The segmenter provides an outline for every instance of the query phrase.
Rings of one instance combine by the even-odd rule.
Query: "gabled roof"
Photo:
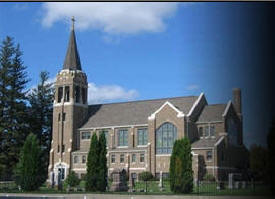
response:
[[[63,69],[79,70],[83,70],[81,68],[81,64],[79,55],[78,53],[76,41],[74,29],[72,29],[70,35],[69,44],[68,42],[68,47],[66,55],[63,66]]]
[[[208,122],[223,121],[223,114],[225,110],[226,106],[226,104],[215,104],[213,105],[207,105],[203,108],[202,112],[199,117],[197,121],[198,122]]]
[[[119,126],[123,126],[144,124],[148,124],[148,117],[153,113],[159,109],[164,103],[169,102],[178,109],[185,114],[187,114],[191,108],[193,104],[198,97],[196,96],[190,96],[188,97],[180,97],[168,98],[149,100],[136,101],[120,103],[103,104],[93,105],[89,105],[89,111],[90,117],[88,120],[81,128],[93,128],[102,127]]]

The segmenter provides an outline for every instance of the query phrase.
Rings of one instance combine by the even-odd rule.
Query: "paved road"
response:
[[[250,199],[248,198],[256,199],[260,199],[271,198],[273,197],[252,196],[191,196],[169,195],[130,195],[108,194],[6,194],[0,193],[0,199],[232,199],[230,198],[237,199]]]

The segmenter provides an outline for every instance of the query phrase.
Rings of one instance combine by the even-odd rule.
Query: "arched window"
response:
[[[159,127],[156,132],[156,154],[170,154],[172,151],[173,146],[174,142],[177,138],[177,128],[172,123],[166,122]]]

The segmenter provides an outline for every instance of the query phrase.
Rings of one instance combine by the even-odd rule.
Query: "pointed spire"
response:
[[[72,19],[72,25],[69,42],[67,51],[63,66],[63,69],[80,70],[81,70],[81,64],[78,52],[77,47],[75,36],[74,27],[75,20],[73,16]]]

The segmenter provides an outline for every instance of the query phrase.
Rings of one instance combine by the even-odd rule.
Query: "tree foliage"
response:
[[[253,174],[254,178],[254,180],[262,180],[266,181],[267,173],[267,158],[268,158],[267,154],[267,150],[263,147],[259,145],[253,144],[252,146],[251,144],[249,158],[250,168]]]
[[[26,69],[21,58],[22,54],[19,44],[14,45],[12,37],[7,37],[3,41],[0,47],[0,148],[1,146],[0,155],[0,178],[3,180],[11,180],[13,173],[14,167],[18,161],[20,149],[21,148],[26,137],[29,132],[29,125],[26,121],[27,116],[26,95],[25,87],[28,81],[25,69]]]
[[[43,70],[40,74],[40,81],[36,88],[33,88],[28,96],[30,106],[29,110],[30,126],[30,131],[37,136],[38,139],[43,151],[43,168],[41,169],[41,173],[46,180],[47,176],[47,173],[49,157],[49,153],[51,145],[52,133],[52,129],[53,99],[53,83],[49,82],[49,73]]]
[[[184,139],[176,140],[173,147],[173,149],[172,154],[170,160],[170,172],[169,170],[170,178],[170,187],[173,192],[178,193],[188,193],[192,192],[193,186],[193,180],[192,161],[191,146],[188,138],[182,138]]]
[[[16,183],[21,186],[22,189],[25,190],[29,191],[36,190],[41,186],[44,180],[40,174],[40,172],[42,161],[41,162],[42,155],[42,151],[37,139],[35,135],[31,134],[30,133],[26,139],[26,140],[22,149],[21,149],[19,161],[16,167]]]
[[[86,190],[91,191],[100,191],[104,192],[106,190],[107,184],[107,161],[106,156],[107,152],[106,148],[106,144],[105,133],[101,132],[98,139],[96,133],[94,133],[91,139],[90,149],[88,154],[87,169],[87,173],[85,178],[86,180]]]
[[[86,182],[86,190],[89,191],[96,191],[97,189],[97,182],[99,175],[98,163],[99,161],[98,141],[96,133],[94,133],[91,139],[90,149],[88,155],[87,167]]]
[[[104,192],[106,190],[107,184],[107,160],[106,156],[107,152],[106,147],[106,140],[105,135],[102,131],[99,136],[98,149],[99,153],[98,168],[98,175],[97,186],[97,190],[100,191]]]
[[[69,185],[70,187],[74,187],[79,185],[80,181],[80,179],[79,179],[74,171],[70,171],[67,177],[66,176],[65,184]]]
[[[143,171],[145,172],[141,172],[139,175],[139,179],[142,181],[146,181],[144,182],[151,180],[153,177],[152,173],[148,171]]]

